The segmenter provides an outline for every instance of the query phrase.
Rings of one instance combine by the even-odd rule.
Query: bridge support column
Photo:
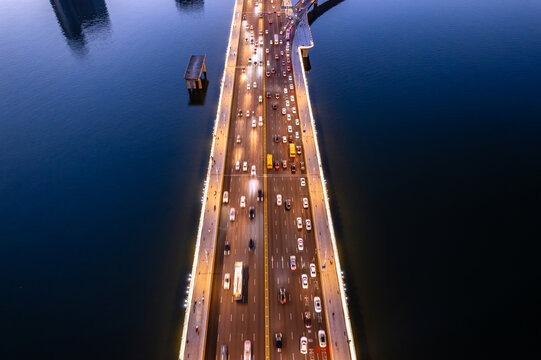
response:
[[[191,89],[190,81],[188,80],[186,80],[187,85],[188,89]]]
[[[302,47],[301,52],[303,58],[308,58],[309,49],[307,48],[303,48]]]

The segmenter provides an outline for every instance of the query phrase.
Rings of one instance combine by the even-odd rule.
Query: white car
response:
[[[265,34],[268,34],[269,33],[268,29],[265,29]]]
[[[247,83],[247,90],[250,90],[251,88],[250,83]]]
[[[246,117],[249,117],[250,115],[250,110],[246,110],[246,114],[245,112]]]
[[[230,211],[230,221],[234,221],[235,219],[236,213],[235,208],[231,208]]]
[[[263,117],[261,116],[259,116],[259,126],[263,126]]]
[[[301,186],[305,186],[306,185],[306,181],[305,178],[300,178],[300,182]]]
[[[297,130],[295,133],[295,138],[298,139],[299,139],[299,133]]]
[[[243,172],[246,172],[248,168],[248,165],[246,161],[244,161],[243,164]]]
[[[281,206],[282,204],[282,196],[281,194],[277,194],[276,198],[276,202],[278,206]]]
[[[251,347],[251,341],[249,340],[245,340],[244,345],[244,351],[243,360],[252,360]]]
[[[292,126],[290,125],[289,124],[287,128],[288,132],[288,133],[292,133]]]
[[[263,99],[261,95],[260,95],[258,99],[259,103],[262,103],[263,101]]]
[[[286,113],[286,109],[284,108],[282,108],[282,115],[285,115]]]
[[[302,229],[303,225],[302,220],[299,216],[296,220],[297,222],[297,227],[298,229]]]
[[[319,344],[320,348],[326,348],[327,344],[326,339],[326,335],[324,330],[319,330],[318,333]]]
[[[282,140],[283,143],[287,143],[287,139],[285,135],[284,137],[283,135]]]
[[[300,350],[301,354],[307,354],[307,338],[304,336],[303,335],[300,339]]]
[[[289,87],[292,91],[294,87],[293,84],[290,84],[290,85]]]
[[[287,114],[287,121],[291,121],[291,114]]]
[[[251,175],[254,176],[256,175],[256,165],[252,165],[251,170]]]
[[[293,254],[291,257],[290,255],[290,266],[291,270],[296,270],[296,258]]]
[[[246,198],[245,196],[241,196],[240,203],[240,207],[242,208],[246,207]]]
[[[255,128],[257,126],[257,122],[255,118],[253,119],[252,120],[252,128]]]
[[[295,123],[298,127],[300,123],[298,118],[295,119]]]
[[[287,88],[284,88],[284,94],[287,94],[288,92]]]
[[[230,273],[225,273],[224,280],[224,289],[228,290],[230,287]]]
[[[285,101],[286,107],[288,107],[290,106],[289,100],[287,100]]]
[[[292,107],[292,113],[295,114],[296,114],[296,108],[294,107]]]
[[[240,161],[236,161],[235,166],[235,170],[238,171],[240,170]]]
[[[288,77],[289,81],[292,81],[292,76],[291,73]]]
[[[308,276],[306,274],[302,274],[301,277],[301,281],[302,287],[303,289],[307,289],[308,287]]]
[[[320,313],[321,311],[321,301],[320,297],[315,296],[314,299],[314,304],[315,312]]]
[[[303,208],[307,209],[309,205],[308,200],[308,198],[303,198]]]
[[[314,278],[315,276],[316,278],[316,267],[314,263],[312,263],[309,265],[310,271],[310,276]]]
[[[309,231],[312,229],[311,222],[311,220],[310,219],[306,219],[306,230]]]
[[[298,250],[301,251],[303,250],[303,240],[302,238],[298,238],[297,242]]]
[[[290,101],[293,102],[294,102],[294,97],[292,94],[290,97]]]
[[[253,82],[253,87],[254,89],[257,88],[257,83],[255,82]]]
[[[228,191],[224,191],[223,194],[223,203],[226,204],[229,202],[229,195]]]

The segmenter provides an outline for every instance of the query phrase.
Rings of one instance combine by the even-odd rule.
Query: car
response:
[[[285,115],[286,113],[286,109],[284,108],[282,108],[282,115]]]
[[[260,188],[258,191],[257,200],[258,201],[263,201],[263,192]]]
[[[285,170],[287,167],[287,160],[283,160],[282,162],[282,166]]]
[[[259,124],[259,126],[263,126],[263,117],[261,116],[259,116],[258,126]]]
[[[286,200],[285,201],[285,209],[289,211],[291,208],[291,201],[292,200],[288,199]]]
[[[282,73],[283,77],[286,77],[287,75],[286,71],[282,71],[284,72]]]
[[[252,60],[251,58],[252,57],[248,58],[248,64],[251,64]]]
[[[268,23],[270,24],[274,23],[272,21],[272,19],[269,19]]]
[[[263,101],[263,97],[260,95],[259,94],[258,101],[260,103],[264,102]]]
[[[284,55],[284,51],[282,51],[284,50],[280,51],[280,55],[283,56]]]
[[[238,143],[241,143],[242,139],[240,134],[238,134],[236,138],[236,142]]]
[[[322,308],[321,307],[321,301],[320,297],[316,296],[314,298],[314,305],[315,311],[316,313],[320,313]]]
[[[293,90],[294,89],[294,85],[292,84],[289,85],[290,90]]]
[[[257,126],[257,122],[255,118],[253,119],[252,120],[252,125],[251,123],[253,129],[254,128]]]
[[[250,30],[253,30],[254,29],[253,25],[250,25]]]
[[[292,77],[291,73],[288,77],[288,80],[291,81],[292,81]],[[290,59],[288,59],[288,65],[290,63]]]
[[[228,191],[224,191],[223,194],[223,198],[222,200],[224,204],[227,204],[229,201],[229,193]]]
[[[276,204],[279,206],[283,205],[282,204],[282,196],[281,194],[277,194],[276,197]]]
[[[235,166],[235,170],[238,171],[240,170],[240,161],[236,161]]]
[[[243,172],[246,172],[248,168],[248,165],[246,161],[244,161],[243,164]]]
[[[291,72],[292,68],[291,69],[291,65],[287,65],[287,72]]]
[[[255,209],[252,205],[249,210],[249,217],[250,219],[254,219],[255,217]]]
[[[307,354],[307,338],[304,336],[303,335],[300,339],[300,350],[301,354]]]
[[[253,82],[253,87],[254,89],[257,88],[257,83],[255,82]]]
[[[292,270],[296,270],[297,266],[296,265],[296,257],[293,255],[291,255],[290,258],[290,269]]]
[[[250,90],[251,88],[250,83],[247,83],[247,90]]]
[[[292,133],[293,129],[292,131],[292,126],[290,125],[289,124],[287,128],[288,132],[288,133]]]
[[[297,241],[297,246],[299,251],[302,251],[304,247],[303,244],[303,240],[302,238],[298,238]]]
[[[310,271],[310,275],[312,278],[316,277],[316,267],[314,263],[312,263],[309,265]]]
[[[296,146],[297,155],[300,155],[301,154],[301,150],[302,150],[301,146]]]
[[[294,97],[292,94],[290,97],[290,101],[292,102],[296,101],[294,99]]]
[[[282,333],[276,333],[275,336],[275,340],[276,348],[277,352],[281,352],[282,350]]]
[[[280,165],[278,161],[275,161],[274,164],[275,169],[278,170],[280,169]]]
[[[282,62],[282,66],[285,66],[285,60],[282,60],[281,64]]]
[[[298,126],[299,126],[300,122],[298,118],[296,118],[295,121],[295,125]]]
[[[279,55],[277,54],[275,54],[275,60],[279,60]]]
[[[295,114],[296,114],[296,108],[294,107],[292,107],[292,113]]]
[[[293,141],[293,136],[291,135],[289,135],[288,138],[289,143],[293,143],[294,139]]]
[[[246,196],[241,196],[240,203],[240,207],[242,208],[246,207]]]
[[[293,163],[291,166],[291,171],[292,173],[296,173],[296,167]]]
[[[288,107],[290,106],[289,100],[287,100],[285,101],[286,107]]]
[[[259,34],[260,36],[263,35],[263,31],[261,30],[259,30]]]
[[[254,250],[253,249],[255,246],[254,240],[251,237],[249,240],[248,246],[250,250]]]
[[[272,106],[273,110],[277,110],[278,106],[277,104],[273,104]]]
[[[279,143],[280,139],[280,136],[276,134],[274,136],[274,141],[277,143]]]
[[[270,91],[267,91],[266,94],[266,98],[271,98],[271,95]]]
[[[306,198],[303,198],[302,203],[303,201],[303,208],[307,209],[309,206],[308,198],[304,197]]]
[[[270,52],[268,48],[267,47],[265,51],[267,55],[268,53],[269,55],[269,51]]]
[[[250,115],[250,110],[246,110],[246,117],[249,117]]]
[[[304,162],[300,162],[300,170],[303,171],[305,170],[305,166]]]
[[[302,220],[300,217],[297,217],[296,221],[297,223],[297,227],[298,229],[302,229],[303,225]]]
[[[300,178],[300,182],[301,186],[305,186],[306,185],[306,181],[305,178]]]
[[[276,93],[275,96],[275,97],[277,100],[280,99],[280,93]]]
[[[279,41],[280,46],[282,43],[283,45],[283,41],[281,38]]]
[[[252,360],[251,351],[251,341],[249,340],[245,340],[244,343],[244,353],[243,360]]]
[[[326,348],[327,344],[325,331],[323,330],[319,330],[318,333],[319,344],[320,348]]]
[[[230,287],[230,273],[225,273],[224,278],[224,289],[228,290]]]
[[[291,64],[291,59],[289,58],[289,54],[288,56],[287,63],[290,64]],[[291,82],[292,79],[291,78],[291,74],[289,79]]]
[[[239,110],[238,112],[238,116],[241,117],[243,116],[242,110]]]
[[[285,304],[287,300],[286,295],[285,289],[283,288],[282,287],[279,291],[279,300],[281,304]]]
[[[251,176],[255,176],[256,174],[256,165],[252,165],[251,170]]]
[[[295,138],[298,139],[299,139],[300,136],[298,131],[296,131],[295,134]]]
[[[268,77],[269,78],[271,74],[270,73],[269,71],[266,71],[266,77]]]
[[[287,140],[286,136],[282,136],[282,141],[283,143],[287,143]]]
[[[230,211],[230,220],[231,222],[235,220],[236,214],[235,208],[231,208]]]
[[[306,219],[306,230],[309,231],[312,229],[311,222],[311,220],[310,219]]]
[[[287,114],[287,121],[291,121],[291,114]]]
[[[246,20],[246,15],[243,15],[243,18],[241,19]]]
[[[306,274],[302,274],[301,277],[301,281],[302,287],[303,289],[307,289],[308,287],[308,276]]]
[[[268,29],[265,29],[265,34],[268,34],[269,33]]]
[[[273,74],[277,73],[276,72],[275,68],[271,68],[271,73]]]
[[[304,312],[304,323],[306,328],[311,328],[311,313],[309,312]]]

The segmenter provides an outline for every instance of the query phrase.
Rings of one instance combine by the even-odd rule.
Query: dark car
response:
[[[271,94],[269,90],[268,92],[267,90],[266,95],[267,98],[271,98]]]
[[[304,315],[304,323],[306,328],[311,328],[311,313],[309,312],[305,312]]]
[[[300,155],[301,153],[301,146],[296,146],[297,154]]]
[[[250,206],[249,213],[249,217],[250,219],[254,219],[255,217],[255,210],[253,206],[251,208]]]
[[[279,291],[279,300],[281,304],[285,304],[287,301],[286,292],[284,288],[281,288]]]
[[[280,99],[280,93],[276,93],[275,96],[276,99]]]
[[[255,244],[252,238],[250,238],[249,241],[249,245],[248,245],[250,250],[254,250],[253,249],[255,245]]]
[[[228,241],[226,241],[224,247],[224,255],[229,255],[230,253],[230,246]]]
[[[290,65],[287,65],[287,71],[290,72],[291,72],[291,68],[292,69]]]
[[[273,110],[277,110],[278,106],[277,104],[273,104],[272,106]]]
[[[277,73],[276,72],[275,68],[271,68],[271,73],[273,74]]]
[[[241,117],[242,117],[243,113],[242,115],[242,110],[239,110],[238,112],[238,116]]]
[[[277,352],[281,352],[282,348],[282,335],[281,333],[277,333],[275,334],[276,344],[276,348]]]
[[[257,201],[263,201],[263,192],[260,188],[258,191]]]
[[[285,208],[286,210],[290,210],[291,208],[291,200],[287,199],[286,201],[285,199]]]
[[[300,170],[303,171],[305,170],[305,166],[304,162],[300,162]]]
[[[246,20],[246,15],[243,15],[243,20]]]
[[[275,135],[274,137],[274,141],[277,143],[279,143],[280,139],[280,136],[279,135]]]
[[[291,167],[291,171],[292,173],[296,173],[296,168],[294,164],[292,164]]]
[[[289,135],[288,139],[289,143],[293,143],[293,136],[291,135]]]
[[[280,169],[280,165],[278,161],[275,161],[274,165],[275,169],[279,170]]]

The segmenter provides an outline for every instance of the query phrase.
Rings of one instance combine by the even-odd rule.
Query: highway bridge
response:
[[[183,359],[355,359],[356,355],[341,274],[340,266],[306,80],[301,58],[313,44],[306,14],[312,4],[310,0],[301,0],[293,6],[288,0],[236,0],[233,15],[204,195],[179,356]]]

